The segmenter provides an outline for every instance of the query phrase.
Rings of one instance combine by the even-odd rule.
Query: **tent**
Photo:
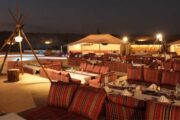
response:
[[[76,51],[84,53],[109,53],[113,52],[120,53],[120,55],[123,51],[124,47],[123,47],[126,43],[124,42],[120,39],[109,34],[91,34],[93,35],[88,35],[88,36],[77,41],[72,43],[68,44],[68,51]]]
[[[170,47],[170,52],[176,52],[178,56],[179,54],[180,56],[180,40],[177,40],[177,41],[169,43]]]

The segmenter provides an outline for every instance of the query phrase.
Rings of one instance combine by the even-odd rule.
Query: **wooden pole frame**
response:
[[[8,54],[11,48],[12,40],[11,38],[10,43],[10,44],[6,52],[5,56],[3,60],[3,62],[0,69],[0,74],[1,74],[4,67],[4,65],[6,61]],[[6,46],[7,44],[8,40],[7,42],[6,40]]]
[[[24,25],[23,24],[22,22],[23,20],[22,16],[23,17],[19,12],[18,2],[17,4],[17,16],[14,16],[13,12],[9,9],[8,9],[10,14],[12,17],[16,25],[15,31],[13,32],[9,38],[9,39],[7,39],[0,49],[1,52],[7,44],[8,41],[10,40],[10,44],[7,51],[6,51],[4,59],[2,65],[0,69],[0,74],[1,74],[5,63],[9,52],[11,48],[13,40],[15,36],[16,34],[17,36],[17,33],[21,34],[23,38],[24,38],[26,43],[27,43],[31,50],[37,61],[38,62],[45,73],[45,74],[49,80],[51,82],[52,82],[51,79],[46,71],[44,67],[40,62],[36,54],[35,53],[33,48],[31,44],[28,39],[24,33],[22,29]],[[24,73],[23,66],[22,51],[22,44],[20,41],[19,46],[20,51],[21,65],[21,69],[22,73]]]
[[[22,44],[23,43],[19,42],[20,55],[21,65],[21,73],[24,74],[23,64],[22,51]]]
[[[44,67],[40,62],[36,54],[35,53],[33,48],[31,44],[26,36],[22,30],[20,30],[20,32],[22,36],[25,40],[26,44],[27,43],[31,50],[37,61],[40,65],[45,74],[49,80],[51,82],[52,82],[51,78],[49,76]]]

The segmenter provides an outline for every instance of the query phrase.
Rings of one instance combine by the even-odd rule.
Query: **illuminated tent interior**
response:
[[[143,54],[141,55],[146,54],[151,54],[159,52],[161,48],[161,44],[154,39],[153,37],[147,36],[138,36],[134,38],[134,42],[131,46],[131,53],[134,54],[140,54],[138,55]]]
[[[114,52],[119,53],[121,54],[124,50],[124,48],[125,42],[124,42],[120,39],[113,36],[109,34],[91,34],[93,35],[88,35],[88,36],[77,41],[69,44],[68,47],[68,51],[75,52],[82,52],[83,54],[90,53],[112,53]]]
[[[179,54],[180,56],[180,40],[177,40],[177,41],[170,43],[170,52],[176,52],[178,56]]]

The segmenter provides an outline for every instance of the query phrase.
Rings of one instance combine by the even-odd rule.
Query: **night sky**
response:
[[[77,33],[95,33],[97,28],[99,28],[101,32],[105,33],[126,34],[152,34],[158,32],[162,32],[168,34],[180,34],[180,0],[19,0],[21,10],[25,18],[25,31],[30,32],[42,32]],[[12,31],[14,29],[13,25],[13,21],[8,12],[8,7],[15,11],[16,7],[16,0],[0,0],[0,31],[8,30]]]

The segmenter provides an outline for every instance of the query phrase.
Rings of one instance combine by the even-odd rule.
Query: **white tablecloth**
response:
[[[80,80],[81,82],[81,84],[86,84],[88,81],[89,80],[91,79],[91,76],[84,75],[76,73],[70,73],[72,72],[69,73],[72,79]]]

